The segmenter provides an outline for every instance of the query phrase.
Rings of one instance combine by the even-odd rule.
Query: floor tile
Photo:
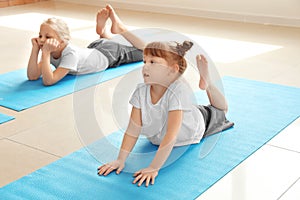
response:
[[[58,159],[58,157],[35,149],[27,146],[10,141],[6,139],[2,139],[0,142],[0,158],[1,162],[0,167],[0,187],[1,187],[34,171]]]
[[[45,123],[39,124],[27,130],[23,131],[8,138],[13,141],[24,144],[31,147],[56,155],[61,157],[71,153],[83,146],[82,145],[78,136],[75,130],[74,124],[72,120],[68,119],[60,120],[56,118],[57,122],[52,122],[50,127],[47,122]]]
[[[46,103],[38,105],[34,107],[18,112],[14,112],[15,121],[14,119],[10,124],[3,124],[3,126],[0,126],[0,135],[3,137],[8,137],[29,129],[37,125],[47,122],[49,123],[53,121],[57,121],[58,115],[63,118],[73,112],[72,95],[68,95],[63,98],[56,99]]]
[[[287,127],[269,142],[268,144],[293,151],[300,153],[300,147],[299,143],[300,139],[300,118],[299,118],[296,120]]]
[[[227,200],[249,200],[258,199],[271,200],[279,198],[290,186],[295,181],[295,177],[300,177],[300,153],[293,152],[270,146],[264,146],[243,162],[232,171],[197,199],[210,200],[218,199]]]

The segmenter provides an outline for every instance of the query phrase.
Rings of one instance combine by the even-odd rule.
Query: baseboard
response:
[[[109,2],[114,8],[118,8],[131,10],[148,12],[157,13],[172,14],[204,18],[221,20],[234,21],[248,23],[255,23],[269,25],[274,25],[294,27],[300,27],[300,19],[296,18],[290,18],[277,16],[263,15],[255,15],[247,13],[239,13],[227,12],[212,10],[205,10],[200,8],[180,7],[173,6],[169,4],[165,4],[162,2],[161,4],[157,5],[149,3],[141,2],[136,3],[123,1],[109,1]],[[101,7],[108,3],[108,1],[101,0],[90,0],[86,1],[78,0],[53,0],[58,1],[72,3],[88,5],[93,5]]]

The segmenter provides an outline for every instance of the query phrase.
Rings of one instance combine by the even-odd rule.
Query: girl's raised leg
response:
[[[200,75],[199,88],[206,91],[207,94],[211,105],[225,112],[227,112],[228,108],[228,105],[224,95],[221,92],[213,83],[210,78],[209,70],[208,67],[208,63],[206,59],[203,55],[197,55],[196,58],[197,63],[197,67],[199,71]]]

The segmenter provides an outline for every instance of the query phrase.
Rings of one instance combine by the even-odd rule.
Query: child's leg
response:
[[[137,49],[143,50],[145,46],[145,43],[138,37],[130,32],[125,25],[120,19],[114,10],[111,6],[112,5],[107,5],[106,8],[109,12],[109,16],[112,22],[111,33],[116,34],[120,34]]]
[[[207,94],[211,105],[225,112],[227,112],[228,108],[227,102],[225,98],[225,97],[215,85],[211,82],[208,68],[208,64],[206,58],[202,55],[197,55],[196,58],[197,63],[197,67],[200,73],[200,77],[199,88],[206,91]]]
[[[103,8],[99,11],[98,11],[96,19],[96,31],[100,38],[105,38],[109,39],[113,36],[109,29],[108,28],[106,23],[108,18],[109,18],[109,10],[105,9],[107,8]]]

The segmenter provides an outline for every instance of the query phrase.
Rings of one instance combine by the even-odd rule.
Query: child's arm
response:
[[[135,145],[137,140],[140,133],[142,121],[141,123],[141,110],[133,107],[132,110],[129,124],[127,129],[124,135],[122,143],[117,160],[111,162],[103,165],[98,168],[98,174],[106,176],[107,175],[111,172],[117,169],[116,173],[118,174],[122,171],[125,166],[125,162],[130,153]]]
[[[43,50],[40,64],[41,66],[41,71],[43,82],[43,84],[48,86],[56,83],[64,77],[69,73],[69,69],[61,68],[63,67],[58,67],[56,70],[52,71],[50,64],[50,52],[46,52],[44,51]]]
[[[59,50],[60,44],[56,39],[47,39],[47,40],[43,46],[42,49],[42,54],[40,63],[41,67],[41,72],[43,80],[44,85],[52,85],[59,81],[60,80],[68,74],[69,70],[61,67],[58,67],[56,70],[52,71],[50,64],[50,57],[52,52],[57,51]]]
[[[37,38],[32,38],[31,40],[32,44],[32,48],[30,56],[28,63],[27,72],[27,76],[29,80],[37,80],[41,75],[41,69],[39,65],[38,64],[38,56],[40,49],[39,44],[38,46]]]
[[[138,182],[138,186],[141,186],[145,180],[145,185],[148,186],[151,180],[151,184],[154,184],[155,178],[158,174],[159,169],[161,168],[169,156],[174,146],[178,132],[179,132],[181,125],[183,112],[180,110],[176,110],[174,111],[170,111],[168,115],[167,129],[166,134],[162,141],[154,158],[149,167],[138,171],[133,175],[136,177],[133,182],[134,184]]]

